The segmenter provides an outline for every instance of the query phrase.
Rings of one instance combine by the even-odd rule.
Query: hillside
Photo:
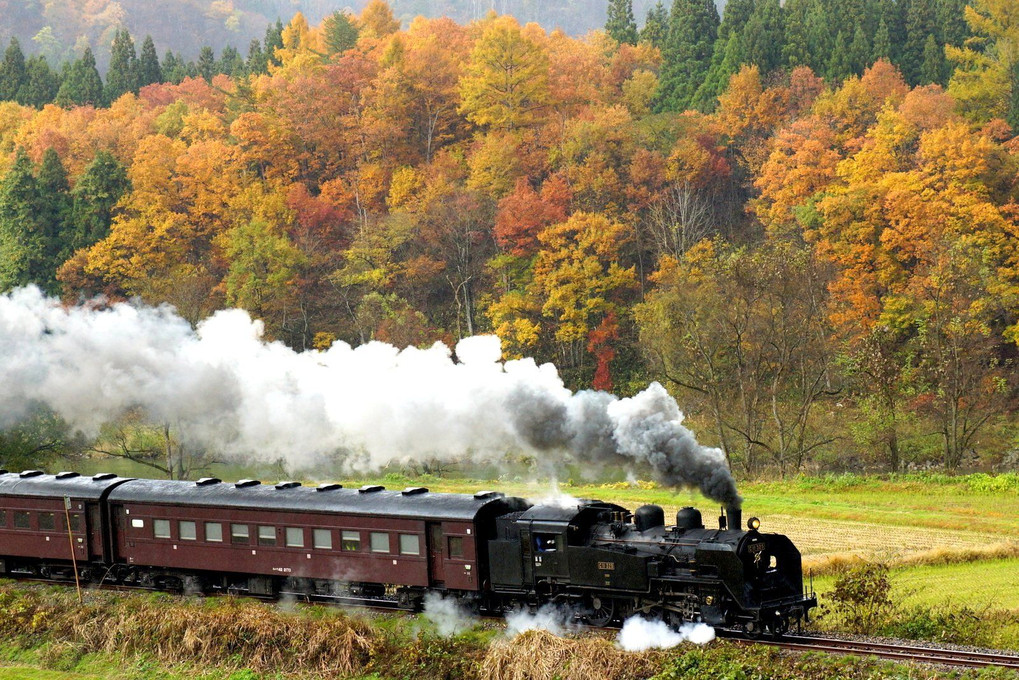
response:
[[[314,24],[337,10],[361,11],[368,0],[168,0],[161,2],[146,0],[50,0],[43,2],[28,0],[0,0],[0,45],[6,46],[11,37],[16,37],[27,52],[44,54],[53,65],[80,54],[86,44],[93,46],[102,71],[109,57],[109,47],[115,30],[126,27],[136,37],[151,35],[161,55],[167,50],[181,53],[186,58],[196,58],[202,46],[208,45],[218,52],[229,44],[244,53],[251,39],[263,37],[268,23],[281,19],[285,24],[299,10]],[[405,26],[417,15],[431,17],[448,16],[461,23],[481,18],[491,10],[516,16],[524,23],[534,21],[549,29],[560,28],[570,34],[580,35],[605,24],[607,0],[556,1],[536,3],[525,0],[395,0],[391,5],[396,16]],[[635,14],[641,24],[651,1],[637,0]]]

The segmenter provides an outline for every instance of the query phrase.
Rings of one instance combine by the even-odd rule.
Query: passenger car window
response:
[[[356,551],[360,550],[360,532],[356,531],[344,530],[342,533],[342,550],[347,551]]]
[[[20,529],[26,529],[30,528],[29,512],[17,511],[14,514],[14,527]]]
[[[389,534],[380,532],[371,532],[370,538],[371,552],[386,553],[390,552]]]
[[[458,536],[448,537],[448,552],[450,557],[463,557],[463,538]]]
[[[234,544],[248,544],[250,540],[249,533],[249,526],[245,524],[231,524],[231,542]]]
[[[406,555],[420,555],[420,547],[419,536],[415,535],[400,534],[399,539],[400,553]]]
[[[180,540],[184,540],[193,541],[197,540],[197,536],[196,523],[193,521],[180,521],[178,527]]]
[[[39,514],[39,529],[45,531],[52,531],[56,529],[55,513],[44,512]]]
[[[165,519],[154,519],[153,522],[154,538],[169,539],[170,537],[170,521]]]
[[[276,545],[276,528],[273,526],[258,526],[258,544],[264,546],[272,546]]]
[[[313,529],[313,546],[317,549],[332,549],[332,532],[327,529]]]
[[[301,528],[287,527],[285,531],[285,539],[287,547],[304,547],[304,530]]]
[[[205,532],[205,540],[208,542],[223,542],[223,535],[222,524],[215,522],[206,522],[204,526]]]

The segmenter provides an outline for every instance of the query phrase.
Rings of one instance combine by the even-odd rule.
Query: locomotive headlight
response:
[[[761,523],[758,517],[751,517],[748,521],[748,529],[755,531],[759,529]]]

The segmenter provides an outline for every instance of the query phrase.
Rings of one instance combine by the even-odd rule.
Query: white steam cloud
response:
[[[424,599],[424,614],[427,620],[434,625],[438,634],[444,637],[449,637],[470,629],[476,622],[469,612],[459,604],[455,598],[447,598],[436,592],[429,592]]]
[[[326,458],[341,457],[352,470],[377,469],[389,463],[426,459],[496,461],[510,451],[567,454],[585,463],[646,464],[666,485],[696,487],[714,501],[738,504],[740,500],[722,450],[698,445],[676,403],[657,382],[632,398],[620,399],[603,392],[566,390],[554,366],[529,359],[501,362],[500,342],[495,336],[470,337],[457,343],[454,356],[441,342],[423,350],[374,342],[355,348],[339,342],[326,351],[295,352],[281,344],[262,341],[262,324],[240,310],[219,311],[193,329],[170,308],[132,304],[67,308],[31,287],[0,296],[0,430],[15,423],[40,403],[86,434],[96,433],[100,425],[133,408],[155,423],[170,423],[186,443],[222,456],[237,455],[273,461],[283,457],[296,468],[312,467]]]
[[[686,641],[701,645],[706,644],[715,639],[715,632],[712,627],[702,623],[685,623],[677,630],[667,625],[664,621],[647,619],[641,616],[632,616],[625,621],[617,637],[618,645],[627,652],[639,652],[651,649],[667,649]]]
[[[558,636],[563,636],[569,633],[579,631],[580,627],[575,621],[576,615],[571,609],[551,604],[545,604],[534,612],[524,609],[515,610],[506,615],[506,635],[513,637],[529,630],[543,630]]]

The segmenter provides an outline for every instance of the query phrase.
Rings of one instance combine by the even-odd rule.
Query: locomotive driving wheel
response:
[[[587,612],[584,618],[586,624],[595,627],[604,627],[610,624],[615,617],[615,600],[608,598],[594,596],[589,599]]]

